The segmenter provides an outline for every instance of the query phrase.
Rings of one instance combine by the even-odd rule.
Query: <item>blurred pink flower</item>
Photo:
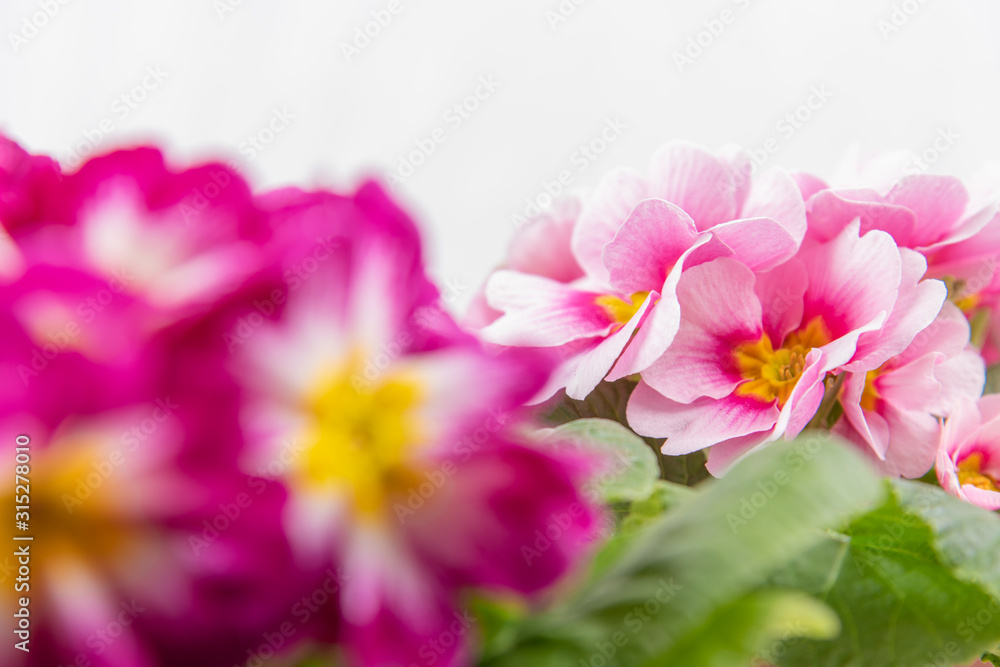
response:
[[[990,510],[1000,509],[1000,418],[1000,395],[986,395],[975,401],[967,399],[961,400],[943,426],[935,467],[939,482],[947,492],[965,501]]]
[[[424,275],[418,235],[412,223],[375,184],[367,184],[352,196],[285,190],[262,198],[275,230],[274,255],[288,281],[285,287],[235,313],[227,336],[231,370],[246,388],[242,420],[250,450],[244,464],[250,471],[290,450],[278,474],[290,493],[283,521],[301,564],[336,562],[346,574],[338,599],[343,621],[341,638],[351,659],[366,665],[408,664],[433,654],[436,664],[457,664],[468,658],[473,629],[460,604],[459,590],[469,586],[532,593],[552,583],[576,561],[598,528],[595,511],[577,490],[583,467],[518,442],[515,411],[544,383],[549,362],[528,350],[489,355],[434,304],[439,296]]]

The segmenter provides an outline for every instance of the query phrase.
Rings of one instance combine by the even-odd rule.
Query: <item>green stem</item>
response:
[[[815,415],[805,428],[809,429],[814,428],[828,429],[833,425],[826,422],[830,416],[839,399],[839,394],[846,377],[847,373],[842,373],[834,379],[832,383],[828,382],[824,396],[818,409]]]

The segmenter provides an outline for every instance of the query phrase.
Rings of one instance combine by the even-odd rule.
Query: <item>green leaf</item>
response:
[[[1000,641],[1000,517],[954,499],[939,489],[915,482],[885,483],[892,493],[880,508],[853,521],[842,533],[833,534],[773,578],[774,585],[813,593],[827,602],[839,615],[845,631],[833,642],[803,641],[789,647],[778,664],[784,667],[865,666],[894,667],[968,663]]]
[[[607,503],[641,500],[649,496],[659,475],[659,468],[656,456],[643,440],[619,423],[605,419],[585,418],[568,423],[551,430],[544,439],[601,454],[606,460],[606,467],[596,474],[592,484],[600,499]]]
[[[797,592],[758,591],[717,610],[701,628],[673,646],[656,660],[658,664],[709,667],[715,665],[750,665],[753,660],[771,660],[773,655],[782,651],[783,646],[800,638],[831,639],[840,632],[839,618],[829,607],[813,598]]]
[[[636,385],[635,381],[628,377],[612,382],[603,382],[583,400],[569,399],[563,390],[537,408],[538,419],[545,425],[556,426],[583,419],[592,418],[606,419],[618,422],[627,428],[626,409],[629,398]],[[711,477],[705,466],[706,458],[705,453],[700,451],[681,456],[668,456],[660,453],[664,439],[642,437],[659,461],[661,478],[665,480],[691,486]]]
[[[677,664],[746,667],[748,654],[767,647],[760,642],[774,637],[773,628],[807,617],[818,637],[831,628],[819,606],[803,603],[801,596],[756,594],[764,582],[787,562],[826,539],[826,530],[881,502],[883,490],[867,464],[855,451],[824,434],[809,434],[792,443],[776,443],[741,461],[722,479],[702,484],[668,513],[644,527],[615,562],[564,603],[523,623],[517,641],[506,651],[482,663],[491,667],[522,665],[579,666],[600,655],[609,665]],[[665,662],[680,647],[707,662]],[[758,622],[746,614],[751,610],[765,610]],[[609,641],[615,648],[614,656],[606,658]]]

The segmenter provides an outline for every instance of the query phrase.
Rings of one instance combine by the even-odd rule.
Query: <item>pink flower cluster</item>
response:
[[[1000,341],[997,301],[1000,296],[1000,181],[971,191],[955,177],[908,174],[892,184],[833,189],[816,177],[771,169],[755,174],[747,154],[735,148],[713,153],[693,145],[672,142],[655,154],[646,175],[623,169],[607,175],[586,200],[569,199],[528,226],[515,238],[506,267],[492,273],[469,318],[485,340],[503,346],[555,349],[563,360],[536,402],[563,388],[570,398],[583,399],[604,380],[636,379],[627,410],[628,423],[639,434],[664,439],[663,453],[676,456],[708,448],[708,469],[718,476],[746,452],[821,423],[863,450],[885,475],[915,478],[926,474],[937,461],[944,488],[984,506],[1000,508],[1000,438],[989,431],[999,412],[987,397],[976,407],[985,383],[985,359],[996,360]]]
[[[309,640],[340,643],[352,665],[457,664],[468,656],[478,630],[470,620],[464,591],[474,588],[534,595],[570,569],[601,527],[598,511],[579,491],[591,465],[523,441],[520,407],[546,383],[551,363],[532,350],[493,357],[450,319],[424,270],[417,228],[377,185],[368,182],[351,195],[290,189],[254,196],[239,174],[218,163],[173,172],[157,149],[141,148],[92,159],[72,174],[0,136],[0,442],[30,442],[30,527],[37,535],[30,583],[32,636],[29,654],[13,649],[9,634],[0,651],[2,664],[122,666],[260,664],[276,654],[292,655]],[[14,594],[8,580],[0,597]]]

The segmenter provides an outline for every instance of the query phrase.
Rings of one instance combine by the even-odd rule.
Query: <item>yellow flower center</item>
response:
[[[863,391],[860,400],[860,407],[867,411],[875,411],[879,399],[881,398],[875,386],[875,380],[879,377],[882,372],[881,368],[867,372]]]
[[[27,472],[28,488],[19,480],[12,479],[0,495],[0,502],[13,513],[0,531],[0,541],[14,549],[27,546],[32,560],[29,578],[17,583],[27,583],[33,595],[49,580],[43,574],[55,574],[82,564],[95,570],[114,571],[141,549],[145,529],[141,522],[129,517],[126,497],[120,493],[127,481],[116,465],[120,459],[109,457],[109,450],[91,434],[79,435],[66,435],[43,448],[38,442],[29,445],[28,471],[13,469],[17,473]],[[16,566],[3,587],[7,595],[15,597]],[[14,537],[33,537],[33,540],[15,540]],[[0,556],[0,566],[11,563]]]
[[[967,315],[975,310],[980,304],[982,300],[982,296],[976,292],[968,295],[957,298],[954,301],[955,305],[964,313]]]
[[[980,489],[990,491],[999,491],[996,478],[982,472],[983,456],[981,452],[974,452],[958,463],[958,477],[960,484],[964,485],[968,484]]]
[[[603,295],[596,298],[596,303],[603,308],[610,318],[615,322],[621,324],[625,324],[633,317],[647,297],[649,293],[648,291],[634,292],[630,297],[630,301],[627,302],[617,296],[609,295]]]
[[[768,335],[764,333],[759,340],[738,345],[733,352],[737,368],[744,380],[736,389],[737,395],[755,397],[766,402],[777,401],[779,409],[786,403],[792,391],[801,377],[809,350],[830,343],[831,333],[820,318],[816,317],[804,327],[786,336],[783,346],[775,350]]]
[[[415,379],[396,374],[378,378],[373,383],[362,379],[360,364],[351,363],[346,372],[339,373],[321,384],[306,406],[311,422],[304,436],[306,448],[294,474],[303,485],[312,489],[335,489],[351,498],[357,512],[372,518],[384,512],[393,498],[403,496],[422,482],[421,471],[414,465],[413,450],[423,441],[415,412],[422,399],[421,386]]]

